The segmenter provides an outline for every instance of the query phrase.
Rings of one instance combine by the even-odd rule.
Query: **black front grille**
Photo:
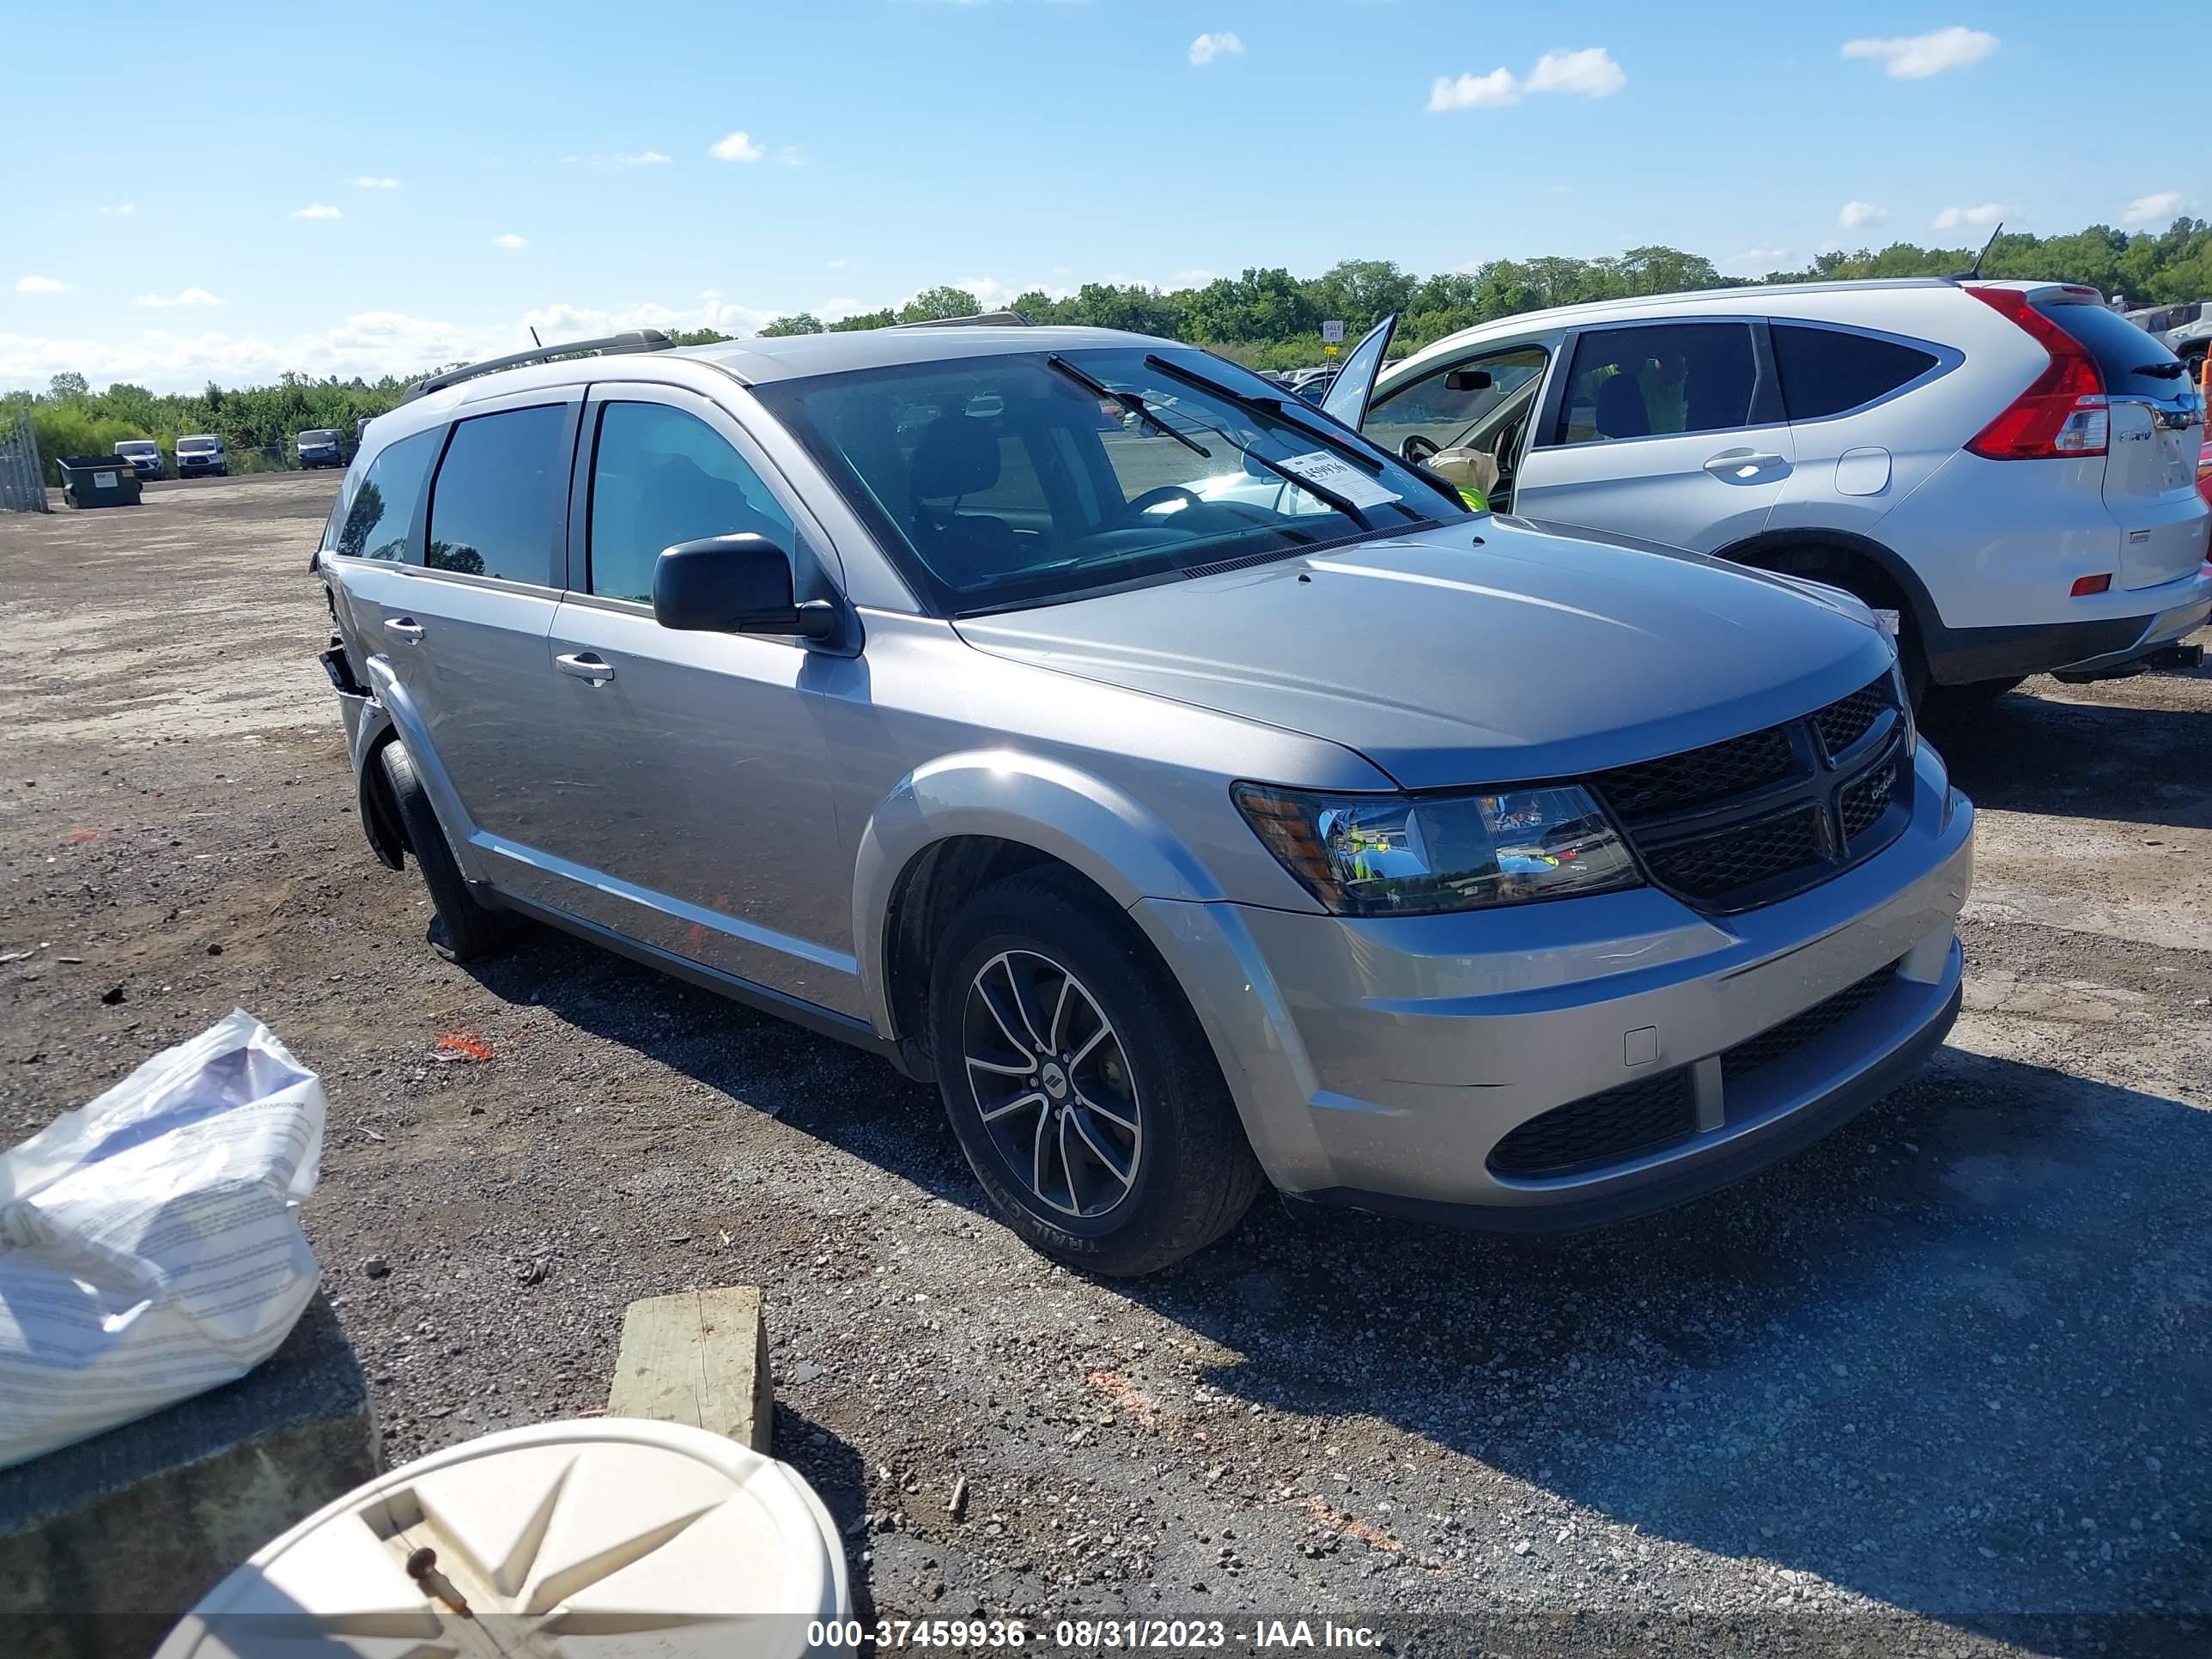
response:
[[[1732,1083],[1789,1055],[1832,1030],[1862,1010],[1893,982],[1899,964],[1893,963],[1800,1013],[1724,1051],[1722,1059],[1724,1083]]]
[[[1789,778],[1796,761],[1786,728],[1771,727],[1737,738],[1656,760],[1613,769],[1592,779],[1617,812],[1630,817],[1673,812],[1754,791]]]
[[[1613,1164],[1691,1135],[1695,1132],[1695,1102],[1690,1071],[1680,1068],[1598,1093],[1552,1109],[1522,1123],[1501,1139],[1490,1153],[1486,1163],[1494,1173],[1510,1177],[1532,1178],[1562,1176]]]
[[[1819,809],[1809,806],[1771,819],[1735,826],[1723,835],[1676,843],[1650,853],[1646,860],[1654,878],[1662,884],[1696,901],[1716,901],[1808,866],[1827,856]]]
[[[1654,882],[1699,908],[1728,913],[1774,902],[1820,883],[1877,850],[1902,829],[1903,815],[1887,811],[1910,783],[1904,748],[1905,715],[1897,707],[1893,676],[1887,674],[1808,715],[1716,744],[1594,774],[1588,781],[1620,826]]]
[[[1894,796],[1901,756],[1893,753],[1878,767],[1861,777],[1844,791],[1839,815],[1844,837],[1854,842],[1880,821]]]
[[[1831,757],[1842,756],[1869,732],[1882,713],[1894,703],[1891,684],[1885,678],[1818,711],[1813,718]]]

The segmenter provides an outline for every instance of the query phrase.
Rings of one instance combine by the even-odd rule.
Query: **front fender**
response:
[[[1149,897],[1206,902],[1224,896],[1211,875],[1158,817],[1106,781],[1060,762],[1010,750],[976,750],[940,757],[902,777],[876,809],[860,836],[854,885],[854,928],[864,1004],[880,1033],[896,1030],[886,985],[886,924],[896,885],[912,861],[935,843],[963,836],[992,836],[1034,848],[1082,872],[1125,908]]]

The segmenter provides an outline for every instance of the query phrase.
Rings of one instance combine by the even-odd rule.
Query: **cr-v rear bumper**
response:
[[[1814,1139],[1886,1091],[1942,1039],[1957,1011],[1962,962],[1954,927],[1971,880],[1972,811],[1924,744],[1918,751],[1913,821],[1889,848],[1816,888],[1760,909],[1724,918],[1698,914],[1655,889],[1443,916],[1363,921],[1234,905],[1146,901],[1135,908],[1206,1021],[1256,1152],[1278,1187],[1304,1196],[1522,1231],[1577,1227],[1656,1208],[1739,1178]],[[1530,1174],[1530,1137],[1553,1139]]]
[[[1940,684],[1962,684],[2055,672],[2096,678],[2115,672],[2123,672],[2212,621],[2212,563],[2191,577],[2139,591],[2134,597],[2155,609],[2137,615],[2033,625],[1928,629],[1926,645],[1931,675]]]

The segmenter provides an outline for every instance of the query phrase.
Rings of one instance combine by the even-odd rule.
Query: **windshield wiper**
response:
[[[1145,359],[1146,365],[1165,374],[1263,414],[1271,414],[1312,437],[1368,473],[1380,476],[1383,465],[1376,453],[1362,444],[1304,416],[1301,412],[1306,406],[1299,400],[1243,392],[1152,353]],[[1410,462],[1407,469],[1463,512],[1465,506],[1455,487]],[[1408,516],[1418,520],[1422,515],[1401,501],[1395,502]]]
[[[1203,458],[1211,459],[1212,452],[1195,440],[1170,426],[1149,409],[1139,394],[1112,389],[1057,354],[1048,354],[1046,363],[1099,397],[1111,400],[1133,411],[1141,422]]]
[[[2167,362],[2155,362],[2136,366],[2130,373],[2150,378],[2179,378],[2184,374],[2186,366],[2177,358]]]

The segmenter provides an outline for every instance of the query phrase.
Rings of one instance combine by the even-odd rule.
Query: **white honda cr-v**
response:
[[[1386,322],[1350,354],[1324,407],[1410,460],[1455,447],[1489,452],[1500,470],[1490,505],[1527,518],[1627,534],[1829,582],[1898,616],[1911,688],[1962,702],[2000,694],[2040,671],[2092,678],[2194,660],[2199,648],[2179,644],[2212,615],[2211,519],[2193,480],[2204,406],[2172,352],[2107,308],[2095,289],[2063,284],[1930,278],[1729,289],[1571,307],[1508,318],[1451,336],[1377,375],[1390,336]]]

